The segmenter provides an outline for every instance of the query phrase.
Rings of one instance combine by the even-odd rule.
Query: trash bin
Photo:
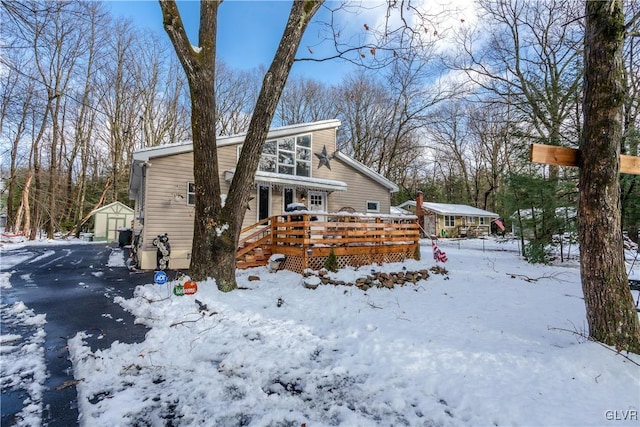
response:
[[[118,230],[119,232],[119,237],[118,241],[119,243],[119,247],[121,248],[127,245],[130,245],[132,240],[132,230],[127,228],[123,228]]]

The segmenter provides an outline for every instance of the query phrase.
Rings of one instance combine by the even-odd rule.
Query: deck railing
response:
[[[332,252],[337,256],[339,267],[367,265],[376,262],[398,262],[417,256],[419,245],[419,228],[415,217],[384,215],[364,215],[335,213],[331,214],[305,213],[300,212],[272,217],[265,223],[259,233],[263,248],[272,254],[281,254],[285,256],[283,268],[300,272],[308,268],[316,270],[322,268],[326,259]],[[244,248],[257,247],[256,243],[251,242],[245,237]],[[249,250],[241,249],[245,254]]]

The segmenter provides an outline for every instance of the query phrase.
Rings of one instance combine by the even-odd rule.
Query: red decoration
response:
[[[197,283],[198,282],[189,280],[190,281],[185,282],[183,286],[185,295],[192,295],[196,293],[198,289]]]

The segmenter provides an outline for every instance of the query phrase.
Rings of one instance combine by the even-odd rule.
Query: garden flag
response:
[[[435,241],[432,240],[432,244],[434,255],[434,260],[437,262],[441,262],[445,263],[448,259],[445,252],[439,249],[435,242]]]

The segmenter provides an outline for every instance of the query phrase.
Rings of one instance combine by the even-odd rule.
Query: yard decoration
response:
[[[326,144],[323,148],[322,152],[320,154],[316,153],[315,152],[315,156],[319,159],[318,169],[324,165],[325,166],[330,170],[331,170],[330,163],[330,161],[333,157],[333,155],[329,155],[326,148]]]
[[[434,259],[436,262],[440,262],[445,263],[448,259],[445,252],[439,249],[434,240],[432,240],[432,246],[434,254]]]
[[[167,269],[169,265],[170,251],[171,251],[169,241],[168,234],[166,233],[162,235],[158,235],[153,241],[152,244],[157,247],[157,270],[163,270]]]
[[[192,280],[188,280],[184,283],[183,287],[183,291],[184,295],[192,295],[196,293],[198,289],[197,282]]]
[[[174,286],[173,291],[174,295],[179,296],[184,296],[185,292],[184,291],[184,286],[181,284],[179,284]]]

